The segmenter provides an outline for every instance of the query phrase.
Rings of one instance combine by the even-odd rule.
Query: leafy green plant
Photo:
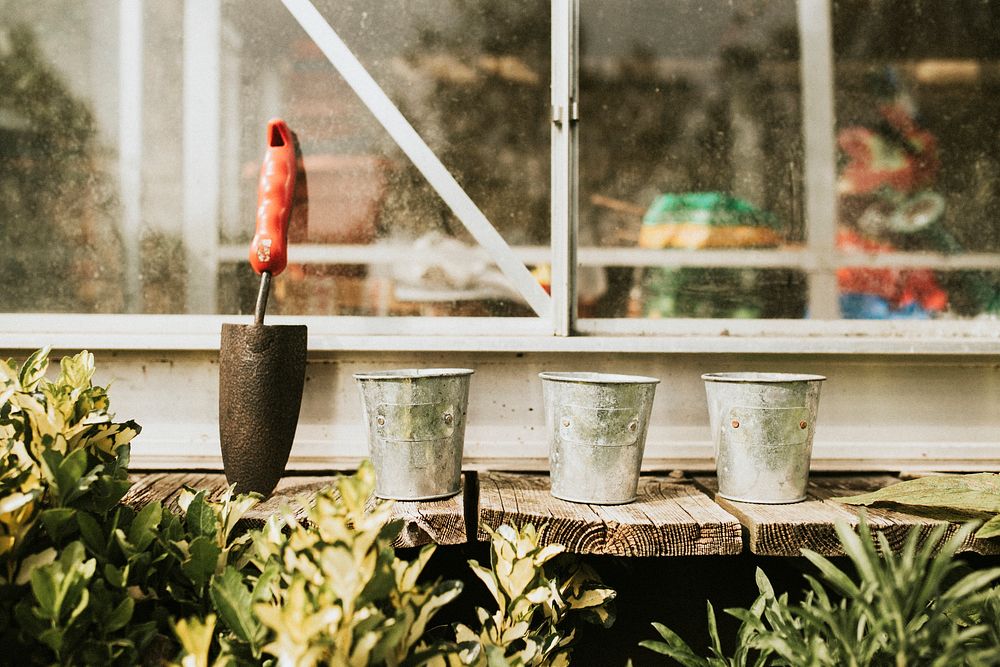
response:
[[[530,525],[521,531],[505,526],[493,534],[490,569],[471,561],[472,570],[491,589],[498,606],[494,614],[480,608],[478,627],[456,626],[457,641],[450,641],[442,627],[438,641],[428,640],[432,617],[462,591],[459,581],[419,582],[435,547],[426,547],[411,562],[397,558],[392,545],[403,524],[392,520],[390,503],[366,506],[374,487],[374,471],[366,462],[354,476],[341,477],[303,508],[305,522],[289,509],[271,517],[263,529],[241,532],[236,526],[260,497],[235,495],[231,486],[214,501],[204,491],[184,490],[176,514],[153,501],[138,511],[121,503],[128,490],[129,443],[140,429],[134,422],[114,422],[105,388],[93,385],[94,358],[87,352],[62,359],[56,380],[47,380],[48,350],[38,350],[19,367],[8,361],[0,366],[0,644],[34,664],[164,664],[176,657],[183,666],[282,665],[566,665],[573,638],[572,616],[610,626],[614,616],[608,604],[614,595],[587,565],[559,556],[561,546],[539,547],[537,533]]]
[[[922,545],[918,531],[911,531],[900,553],[895,554],[882,533],[875,537],[865,521],[857,534],[846,525],[837,525],[837,534],[856,572],[853,576],[814,551],[803,550],[803,555],[818,569],[818,577],[806,575],[808,586],[801,604],[791,604],[786,593],[777,597],[765,575],[758,569],[760,596],[750,609],[725,610],[742,622],[733,655],[726,655],[715,631],[715,617],[710,607],[711,657],[703,658],[670,629],[655,625],[663,641],[643,641],[642,646],[671,657],[686,666],[772,665],[848,666],[875,665],[986,665],[1000,662],[996,622],[998,591],[989,587],[1000,577],[1000,568],[985,569],[958,576],[961,565],[953,556],[974,528],[966,525],[948,540],[943,539],[945,527],[938,527]]]
[[[435,546],[427,545],[411,563],[397,558],[391,546],[403,523],[391,520],[390,504],[380,504],[366,510],[366,503],[374,488],[374,472],[366,462],[355,475],[337,478],[332,487],[319,492],[306,512],[307,522],[300,522],[289,510],[270,518],[263,530],[252,532],[253,543],[248,559],[255,574],[245,579],[235,567],[229,567],[212,582],[212,598],[217,612],[228,631],[222,642],[227,651],[249,653],[255,660],[266,654],[276,657],[280,664],[299,665],[328,664],[335,665],[402,664],[420,648],[425,660],[434,652],[420,643],[430,621],[441,607],[459,595],[462,585],[459,581],[417,582]],[[188,637],[204,631],[189,623],[187,630],[178,629],[178,634]]]
[[[47,379],[48,349],[34,352],[19,368],[12,360],[0,363],[0,583],[0,644],[22,651],[31,663],[134,665],[143,656],[152,661],[175,654],[170,616],[207,613],[211,609],[210,580],[238,559],[247,539],[233,537],[234,524],[257,499],[224,493],[221,502],[209,502],[203,493],[186,493],[182,499],[185,512],[180,517],[165,511],[159,502],[150,503],[138,512],[120,503],[130,486],[128,478],[129,443],[141,430],[133,421],[114,422],[106,388],[93,385],[94,357],[86,352],[62,359],[56,379]]]
[[[498,607],[493,613],[477,607],[479,627],[474,630],[459,623],[455,628],[457,644],[451,654],[437,658],[437,664],[507,666],[555,666],[568,665],[575,631],[571,626],[573,616],[608,627],[614,622],[614,613],[611,604],[616,592],[604,586],[592,568],[575,559],[559,558],[565,548],[561,545],[540,546],[540,534],[530,524],[519,530],[505,524],[494,531],[487,528],[491,536],[491,562],[488,568],[473,560],[469,564],[475,574],[486,586]]]
[[[707,602],[707,615],[710,643],[709,650],[711,655],[704,657],[698,654],[676,633],[661,623],[651,624],[664,641],[647,640],[640,642],[641,646],[672,658],[686,667],[761,667],[768,664],[773,652],[769,648],[755,646],[753,640],[757,639],[761,626],[761,618],[768,601],[774,597],[769,581],[759,568],[756,574],[757,583],[761,593],[749,609],[726,609],[726,613],[741,619],[741,624],[737,633],[736,644],[731,656],[724,650],[718,630],[717,620],[714,608],[710,601]]]
[[[846,504],[863,505],[883,504],[904,512],[954,521],[985,520],[974,536],[982,539],[1000,536],[1000,475],[993,472],[961,475],[934,475],[896,483],[871,493],[833,499]]]

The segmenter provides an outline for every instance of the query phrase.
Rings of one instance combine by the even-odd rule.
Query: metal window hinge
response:
[[[552,117],[552,122],[557,125],[561,125],[566,121],[567,113],[567,107],[560,105],[554,105],[551,107]],[[569,104],[569,109],[568,120],[571,122],[575,122],[579,120],[579,106],[577,102],[574,101]]]

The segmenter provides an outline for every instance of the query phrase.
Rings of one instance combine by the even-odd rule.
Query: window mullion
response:
[[[144,44],[143,7],[141,3],[122,0],[119,5],[119,114],[118,133],[120,198],[121,202],[121,226],[124,266],[126,312],[135,313],[141,312],[141,291],[140,238],[142,221],[143,103],[143,58]]]
[[[219,179],[221,111],[220,104],[221,0],[186,0],[184,5],[183,126],[183,226],[187,270],[186,313],[211,313],[217,310],[216,289],[220,183]]]
[[[551,223],[553,330],[555,335],[563,336],[572,335],[576,321],[576,297],[578,206],[578,74],[579,0],[552,0],[551,35],[551,89],[552,121],[551,148]]]
[[[802,0],[798,5],[798,19],[801,49],[801,89],[804,144],[804,167],[806,242],[813,259],[808,276],[808,299],[809,317],[813,319],[835,319],[839,317],[838,294],[835,272],[837,203],[833,56],[830,0]]]

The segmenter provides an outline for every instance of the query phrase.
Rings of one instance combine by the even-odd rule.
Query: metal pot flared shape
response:
[[[554,497],[572,502],[595,504],[624,504],[636,500],[639,475],[657,379],[648,377],[582,372],[545,372],[538,374],[542,381],[547,433],[549,439],[551,492]]]
[[[827,378],[817,375],[782,373],[733,372],[706,374],[702,376],[706,386],[710,423],[715,453],[720,496],[735,501],[766,504],[785,504],[805,500],[821,384]]]
[[[402,369],[354,374],[360,390],[367,431],[369,450],[376,477],[375,495],[381,498],[408,501],[439,499],[455,495],[460,491],[465,429],[471,369]]]
[[[268,497],[284,472],[297,427],[306,368],[307,327],[302,325],[249,325],[223,324],[220,350],[219,421],[221,447],[226,477],[230,484],[236,484],[237,493],[256,492]]]

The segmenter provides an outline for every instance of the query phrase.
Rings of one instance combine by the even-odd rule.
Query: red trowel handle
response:
[[[267,126],[267,149],[262,166],[258,190],[258,202],[255,235],[251,243],[249,259],[255,271],[259,274],[265,271],[278,276],[287,265],[287,238],[296,178],[296,159],[293,133],[282,119],[272,119]]]

